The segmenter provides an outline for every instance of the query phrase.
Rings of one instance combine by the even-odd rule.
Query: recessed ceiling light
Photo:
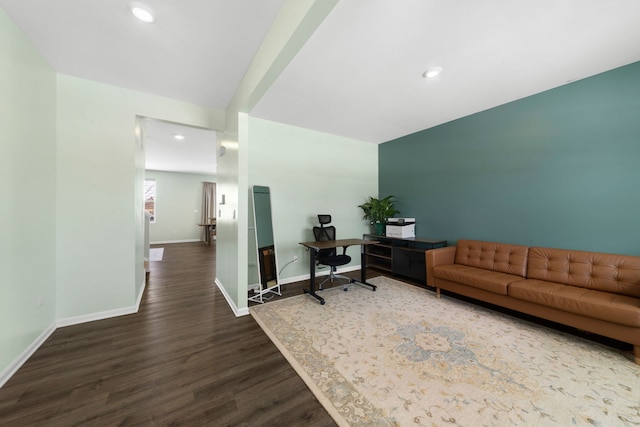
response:
[[[175,134],[173,135],[176,140],[184,140],[185,138],[185,136],[180,134]]]
[[[442,72],[442,68],[440,67],[433,67],[428,69],[423,73],[423,77],[426,78],[433,78],[437,76]]]
[[[136,2],[132,2],[130,6],[131,7],[131,11],[136,18],[146,23],[151,23],[155,21],[155,18],[151,9],[147,6],[141,3]]]

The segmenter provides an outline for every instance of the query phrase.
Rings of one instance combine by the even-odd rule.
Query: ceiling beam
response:
[[[328,15],[339,0],[285,0],[279,12],[249,68],[242,80],[226,111],[234,111],[248,113],[256,104]]]

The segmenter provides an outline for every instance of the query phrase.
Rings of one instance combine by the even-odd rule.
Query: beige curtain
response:
[[[206,224],[215,223],[216,215],[216,202],[216,184],[212,182],[203,182],[202,213],[202,224]],[[206,234],[209,230],[209,227],[202,227],[202,233],[203,241],[208,241]]]

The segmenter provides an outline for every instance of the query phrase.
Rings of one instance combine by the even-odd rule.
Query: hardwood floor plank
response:
[[[150,279],[138,313],[57,329],[0,391],[0,425],[23,426],[200,425],[229,426],[281,425],[286,426],[334,426],[335,423],[277,349],[250,316],[236,318],[215,284],[215,245],[210,247],[200,243],[166,244],[162,262],[151,262]],[[304,282],[289,287],[285,294],[300,295]]]
[[[166,244],[162,262],[151,262],[150,279],[138,313],[57,329],[0,391],[0,426],[172,426],[176,425],[249,426],[335,426],[334,422],[286,360],[250,316],[235,317],[222,294],[215,285],[215,245],[210,247],[200,243]],[[301,294],[308,281],[282,285],[282,299]],[[367,275],[370,279],[382,273],[369,269]],[[359,270],[346,274],[358,279]]]

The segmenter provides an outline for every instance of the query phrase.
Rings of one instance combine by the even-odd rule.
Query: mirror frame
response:
[[[253,213],[253,225],[258,268],[258,280],[261,287],[259,291],[255,291],[255,295],[248,300],[263,303],[263,295],[270,292],[280,295],[280,283],[277,256],[275,234],[273,226],[273,213],[271,201],[271,192],[269,186],[263,186],[255,185],[251,187],[251,202]],[[274,276],[265,277],[270,270]],[[262,197],[255,197],[261,195],[266,195],[266,198]],[[268,262],[271,256],[272,261]]]

